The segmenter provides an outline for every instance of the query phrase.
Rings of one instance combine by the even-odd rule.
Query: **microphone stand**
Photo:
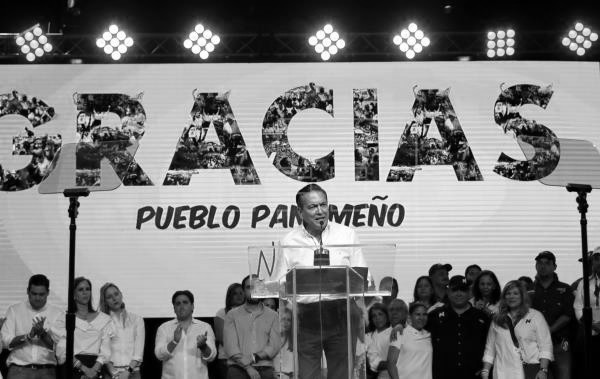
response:
[[[320,230],[319,247],[314,253],[314,263],[313,261],[314,266],[322,266],[326,265],[326,266],[330,265],[329,258],[329,254],[328,250],[323,248],[322,234],[324,230],[324,221],[319,221],[321,229]],[[325,257],[324,252],[327,251],[327,260],[325,264]]]
[[[65,197],[69,198],[69,204],[68,212],[70,219],[69,261],[68,282],[68,307],[66,315],[66,346],[65,377],[68,379],[73,379],[74,334],[76,318],[76,305],[73,297],[74,289],[75,259],[76,221],[80,204],[78,200],[80,196],[87,197],[90,192],[88,188],[73,188],[71,189],[65,189],[63,193]]]
[[[589,278],[590,272],[588,254],[587,223],[586,215],[588,208],[588,204],[586,198],[593,188],[589,185],[579,184],[573,184],[569,183],[566,188],[568,192],[576,192],[578,196],[576,200],[578,205],[578,210],[581,215],[580,220],[581,231],[582,253],[583,276],[582,280],[583,290],[583,312],[582,316],[583,330],[583,343],[584,365],[584,378],[591,379],[592,366],[591,363],[591,353],[590,349],[591,339],[592,312],[590,304],[590,299]]]

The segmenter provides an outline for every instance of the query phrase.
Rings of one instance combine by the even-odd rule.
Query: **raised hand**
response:
[[[173,339],[176,343],[180,343],[179,342],[182,336],[183,329],[181,325],[178,325],[174,332],[174,335]]]
[[[204,334],[200,335],[197,336],[197,346],[199,349],[203,349],[206,345],[207,339],[207,333],[205,330]]]

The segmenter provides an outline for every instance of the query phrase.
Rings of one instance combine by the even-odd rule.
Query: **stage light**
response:
[[[96,44],[98,48],[103,49],[104,53],[111,56],[112,59],[116,61],[121,59],[122,57],[133,44],[133,39],[127,36],[126,32],[122,30],[121,31],[117,25],[113,24],[108,27],[108,30],[103,33],[101,37],[96,40]]]
[[[327,61],[345,47],[345,41],[341,39],[338,32],[336,32],[331,24],[326,24],[322,29],[317,31],[314,35],[309,37],[308,41],[309,45],[314,47],[316,53],[318,53],[323,61]]]
[[[15,39],[15,42],[21,53],[25,55],[27,61],[32,62],[41,57],[46,53],[51,52],[53,47],[49,42],[47,37],[43,32],[42,28],[37,24],[20,33]]]
[[[429,38],[425,36],[425,33],[419,29],[417,23],[410,23],[407,28],[401,30],[401,32],[393,37],[393,43],[397,46],[401,52],[403,52],[408,59],[413,59],[418,54],[422,52],[425,47],[429,46],[430,42]]]
[[[487,36],[488,40],[486,44],[487,52],[486,54],[489,59],[498,57],[501,58],[505,56],[509,57],[515,54],[515,38],[516,32],[512,29],[504,30],[488,31]]]
[[[585,55],[586,51],[592,47],[593,42],[597,41],[598,37],[598,34],[594,32],[588,27],[587,27],[580,22],[576,22],[573,29],[570,29],[566,36],[562,37],[562,45],[566,47],[571,51],[575,52],[579,56]]]
[[[215,50],[216,45],[220,44],[220,37],[212,32],[210,29],[206,29],[202,24],[197,24],[183,44],[186,49],[191,50],[192,53],[199,56],[203,60],[207,59],[211,53]]]

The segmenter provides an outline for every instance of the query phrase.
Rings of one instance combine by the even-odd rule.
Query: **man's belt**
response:
[[[52,364],[32,364],[22,365],[14,364],[14,363],[10,365],[22,368],[27,368],[35,370],[44,369],[52,369],[56,368],[56,365]]]

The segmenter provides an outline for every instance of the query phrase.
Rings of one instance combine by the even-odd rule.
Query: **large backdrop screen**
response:
[[[600,77],[597,63],[527,62],[428,62],[420,63],[372,63],[1,66],[0,75],[0,311],[24,297],[28,275],[43,272],[50,278],[53,302],[66,303],[68,247],[68,201],[60,194],[41,194],[58,183],[57,172],[70,169],[73,185],[116,189],[94,192],[82,201],[78,221],[76,273],[91,278],[96,291],[107,280],[119,284],[129,308],[145,317],[171,316],[170,296],[174,290],[189,289],[196,294],[196,315],[211,316],[224,304],[226,287],[248,275],[248,246],[270,245],[299,223],[293,195],[308,182],[317,182],[328,191],[333,220],[355,227],[362,243],[398,244],[398,248],[374,259],[392,262],[389,273],[399,280],[400,297],[410,301],[415,280],[435,262],[451,262],[457,275],[471,262],[496,271],[502,283],[522,275],[534,276],[534,255],[547,248],[557,255],[559,277],[568,283],[581,275],[577,258],[580,253],[579,217],[574,196],[563,188],[542,184],[574,150],[568,139],[600,143]],[[598,244],[600,196],[594,190],[589,197],[590,246]]]

